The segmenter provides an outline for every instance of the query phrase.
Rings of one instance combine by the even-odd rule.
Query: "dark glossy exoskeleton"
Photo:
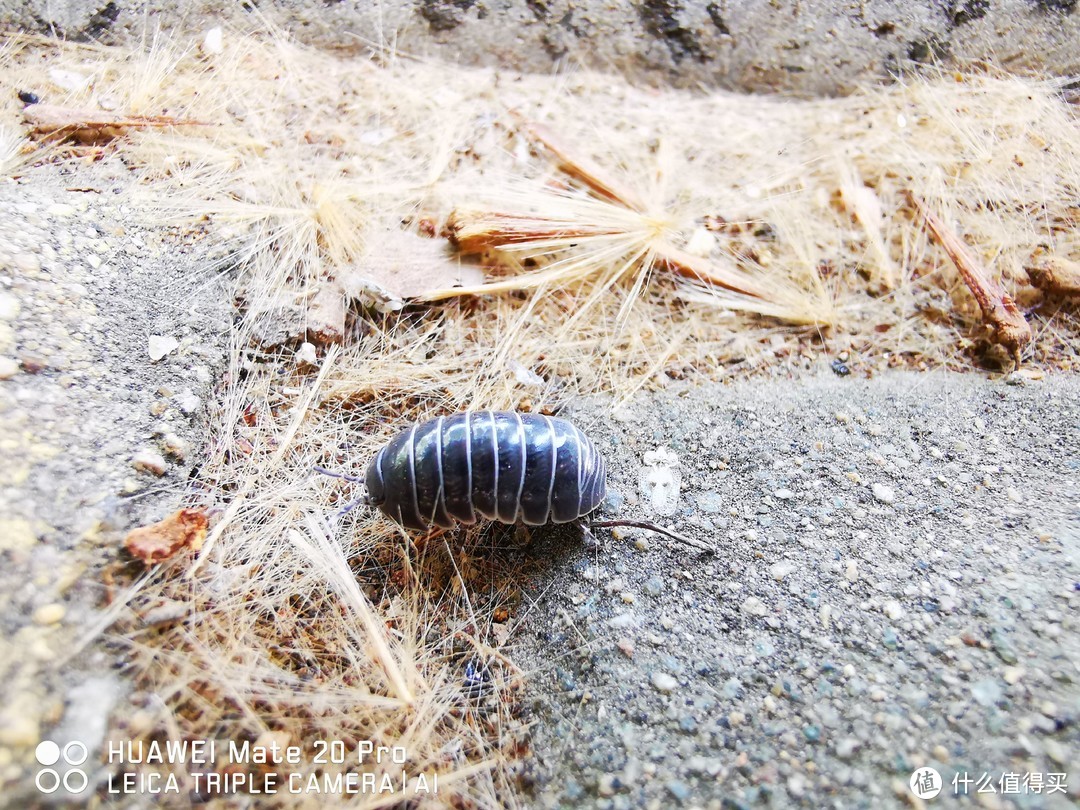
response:
[[[481,516],[504,523],[523,522],[530,525],[571,522],[598,508],[606,492],[606,465],[592,442],[569,421],[541,415],[510,412],[479,411],[454,414],[414,425],[398,435],[380,450],[366,471],[367,501],[407,528],[423,529],[433,525],[449,528],[457,522],[472,524]]]

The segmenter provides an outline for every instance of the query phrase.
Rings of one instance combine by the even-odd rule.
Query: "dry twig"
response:
[[[908,192],[908,197],[923,217],[932,235],[944,249],[957,268],[979,305],[985,322],[993,329],[995,341],[1003,345],[1010,353],[1018,370],[1020,366],[1022,351],[1032,339],[1031,329],[1011,297],[997,280],[991,277],[969,248],[925,203],[912,193]]]

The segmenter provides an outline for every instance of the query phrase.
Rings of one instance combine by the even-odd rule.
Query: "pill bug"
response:
[[[572,422],[543,415],[485,410],[459,413],[416,424],[402,431],[377,453],[366,471],[367,504],[374,505],[405,528],[452,527],[456,522],[473,524],[480,516],[504,523],[524,522],[529,525],[572,522],[597,509],[606,493],[606,466],[595,446]]]

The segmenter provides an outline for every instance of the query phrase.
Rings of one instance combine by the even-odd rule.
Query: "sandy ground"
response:
[[[612,464],[609,510],[621,517],[660,520],[718,548],[710,557],[643,533],[598,531],[588,543],[572,530],[537,534],[529,554],[542,564],[514,631],[520,663],[533,674],[528,701],[534,733],[526,806],[606,807],[881,806],[909,803],[908,778],[914,769],[932,765],[950,787],[954,775],[1041,774],[1043,791],[968,798],[980,806],[1063,807],[1080,798],[1080,774],[1068,773],[1068,798],[1045,787],[1076,761],[1080,698],[1078,465],[1080,384],[1073,378],[1005,379],[931,373],[865,378],[856,359],[844,379],[821,367],[808,377],[666,391],[615,411],[603,400],[581,404],[574,413]],[[225,356],[231,304],[198,241],[174,242],[154,223],[141,222],[119,179],[126,169],[107,162],[69,177],[56,168],[35,172],[32,181],[0,183],[0,357],[0,418],[3,446],[0,617],[3,627],[0,774],[6,800],[27,807],[34,794],[34,747],[42,736],[101,740],[108,716],[132,700],[113,651],[84,641],[101,628],[102,565],[117,558],[123,531],[174,510],[205,436],[204,414]],[[147,353],[150,334],[176,338],[178,346],[156,363]],[[645,452],[669,447],[668,470],[642,468]],[[680,483],[677,498],[656,498],[649,478]]]

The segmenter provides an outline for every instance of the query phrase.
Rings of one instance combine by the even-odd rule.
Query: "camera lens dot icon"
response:
[[[35,756],[37,761],[40,765],[48,767],[56,764],[59,760],[61,754],[61,750],[58,744],[50,740],[45,740],[38,744],[35,750]]]

